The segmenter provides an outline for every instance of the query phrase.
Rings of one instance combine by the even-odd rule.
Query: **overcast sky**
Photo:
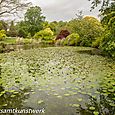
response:
[[[99,8],[97,8],[91,12],[90,11],[91,7],[91,3],[87,0],[27,0],[31,2],[33,2],[31,3],[35,6],[40,6],[42,10],[43,15],[46,17],[46,20],[51,21],[56,21],[54,20],[58,21],[62,20],[64,21],[68,21],[76,17],[75,13],[76,14],[79,13],[77,12],[81,10],[83,11],[83,15],[87,15],[94,16],[98,18],[98,13],[99,15],[98,9]],[[1,17],[0,19],[11,20],[11,19],[14,20],[18,20],[18,22],[21,18],[17,17],[19,18],[12,16],[7,16],[7,18]],[[24,14],[22,13],[21,12],[20,16],[23,17]]]
[[[48,21],[61,20],[67,21],[71,19],[76,17],[76,15],[75,15],[78,11],[79,10],[83,10],[83,14],[86,15],[91,15],[97,17],[98,13],[99,15],[98,9],[96,9],[91,12],[90,11],[91,4],[90,3],[88,0],[29,0],[35,5],[37,5],[41,7],[43,13],[46,17],[46,18]]]

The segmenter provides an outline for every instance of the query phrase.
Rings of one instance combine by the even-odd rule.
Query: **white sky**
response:
[[[91,15],[97,17],[97,16],[99,13],[97,8],[91,12],[90,11],[91,4],[90,3],[88,0],[29,0],[35,5],[37,5],[41,7],[43,14],[44,15],[46,16],[46,20],[51,21],[58,20],[56,21],[62,20],[66,21],[67,19],[67,21],[71,19],[76,17],[75,15],[78,11],[79,10],[83,10],[83,14],[86,15]]]
[[[98,13],[99,15],[98,9],[99,8],[97,8],[91,12],[90,11],[91,7],[91,3],[87,0],[26,0],[32,2],[33,5],[36,6],[40,6],[42,10],[43,15],[46,17],[46,20],[51,21],[56,21],[54,20],[58,21],[62,20],[64,21],[68,21],[76,17],[75,13],[76,14],[77,14],[79,9],[79,11],[81,10],[83,11],[83,15],[89,15],[94,16],[98,18]],[[13,19],[11,20],[19,20],[17,19],[21,20],[19,18],[12,16],[11,17],[9,16],[5,17],[2,18],[8,20],[9,20]],[[24,12],[19,15],[22,17],[24,16],[21,16],[25,13]]]

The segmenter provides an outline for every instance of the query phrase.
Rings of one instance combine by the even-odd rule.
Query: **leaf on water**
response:
[[[39,91],[42,91],[44,89],[39,89]]]
[[[114,100],[115,100],[115,98],[111,98]]]
[[[31,93],[27,92],[25,93],[23,94],[25,95],[29,95]]]
[[[85,92],[80,92],[85,95],[86,94],[88,93]]]
[[[2,106],[7,106],[7,104],[3,104]]]
[[[115,107],[115,104],[113,103],[109,103],[109,105]]]
[[[18,94],[20,92],[13,92],[14,94]]]
[[[32,92],[32,94],[35,94],[35,92]]]
[[[99,115],[99,112],[95,111],[92,113],[95,115]]]
[[[3,91],[1,93],[2,95],[6,93],[7,92]]]
[[[71,107],[79,107],[81,105],[77,104],[70,104]]]
[[[0,94],[0,98],[2,95],[4,94]]]
[[[95,91],[96,94],[99,94],[101,92]]]
[[[63,90],[65,90],[65,88],[60,88]]]
[[[81,102],[82,100],[82,98],[78,98],[80,99],[76,99]]]
[[[56,97],[62,99],[62,96],[57,95],[59,96]]]
[[[43,100],[39,100],[38,103],[39,104],[44,103],[44,101]]]
[[[71,95],[76,95],[78,93],[76,92],[72,92]]]
[[[70,96],[72,94],[64,94],[64,96]]]
[[[96,99],[96,96],[92,96],[92,98]]]
[[[20,90],[24,90],[24,87],[21,87]]]
[[[89,107],[90,110],[95,110],[95,107]]]
[[[56,93],[54,93],[54,96],[58,96],[58,94]]]
[[[16,96],[17,95],[11,95],[12,98]]]

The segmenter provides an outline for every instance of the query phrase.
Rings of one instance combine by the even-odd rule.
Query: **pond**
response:
[[[0,54],[0,109],[14,108],[21,109],[44,109],[44,112],[40,114],[51,115],[102,115],[113,115],[115,110],[115,78],[114,80],[115,61],[99,55],[92,55],[89,53],[82,53],[85,51],[92,50],[91,48],[77,47],[48,47],[46,48],[41,48],[25,50],[12,52],[8,53]]]

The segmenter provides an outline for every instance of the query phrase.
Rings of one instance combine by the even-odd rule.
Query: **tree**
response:
[[[19,37],[23,37],[23,38],[27,37],[28,33],[28,26],[25,21],[21,21],[19,22],[18,22],[16,26],[18,34]]]
[[[100,37],[101,36],[103,32],[103,28],[100,22],[95,18],[90,16],[88,16],[84,17],[84,18],[80,20],[81,19],[74,19],[69,22],[67,26],[68,28],[71,32],[72,33],[78,33],[80,37],[80,45],[85,46],[91,46],[93,41],[94,41],[98,38],[96,37]]]
[[[16,26],[15,28],[14,21],[11,21],[10,28],[9,26],[9,31],[7,32],[8,36],[12,37],[16,37],[17,35]]]
[[[70,36],[70,32],[67,30],[61,30],[59,34],[57,35],[56,40],[63,39],[67,37],[69,34]]]
[[[34,35],[34,38],[38,40],[47,40],[45,41],[49,40],[52,40],[53,38],[54,33],[52,32],[50,28],[47,28],[38,32]]]
[[[0,21],[0,30],[4,30],[7,31],[8,27],[8,25],[5,21],[1,20]]]
[[[105,32],[104,32],[100,46],[100,49],[108,55],[115,58],[115,9],[114,11],[115,7],[115,4],[111,4],[111,6],[110,6],[106,9],[103,11],[103,17],[101,21],[105,28]]]
[[[5,30],[0,30],[0,41],[4,40],[6,38],[6,34]]]
[[[80,12],[79,9],[77,15],[76,13],[77,19],[82,19],[84,15],[83,16],[83,11],[81,10]]]
[[[0,16],[4,16],[5,14],[14,15],[18,13],[18,11],[22,11],[22,9],[26,8],[32,3],[28,2],[23,1],[22,3],[22,0],[0,0]]]
[[[30,7],[25,14],[25,21],[28,27],[28,33],[30,33],[32,37],[36,32],[38,32],[43,29],[43,22],[45,21],[45,17],[43,16],[42,15],[41,8],[38,6],[34,6],[36,7]]]
[[[112,3],[114,3],[114,0],[89,0],[87,1],[91,1],[92,6],[91,9],[91,10],[98,6],[100,3],[101,5],[101,9],[100,10],[106,9],[104,8],[107,7]]]

